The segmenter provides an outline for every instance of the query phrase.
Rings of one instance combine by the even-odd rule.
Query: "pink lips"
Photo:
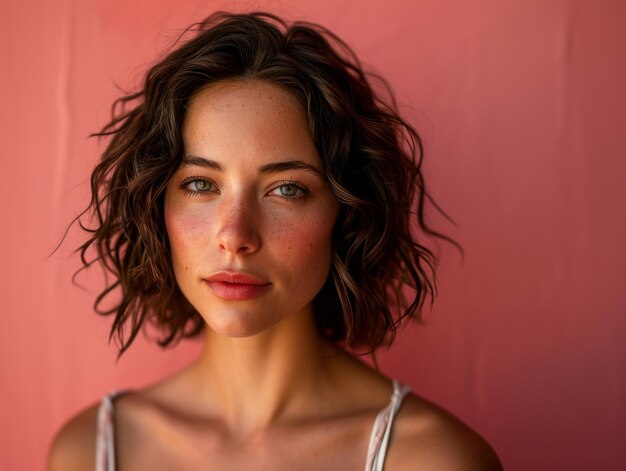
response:
[[[246,300],[251,299],[265,292],[271,284],[270,283],[248,274],[236,272],[220,272],[203,279],[209,286],[214,293],[219,297],[226,300]]]

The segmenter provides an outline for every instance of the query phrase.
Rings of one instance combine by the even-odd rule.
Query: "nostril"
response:
[[[217,242],[218,246],[221,250],[235,254],[243,254],[252,253],[259,249],[260,245],[260,238],[256,231],[249,227],[242,225],[231,224],[223,228],[217,235]]]

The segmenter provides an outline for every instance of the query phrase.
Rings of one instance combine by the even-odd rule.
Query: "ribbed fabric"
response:
[[[368,449],[365,471],[382,471],[387,450],[391,435],[393,421],[399,410],[403,400],[410,391],[409,387],[405,385],[401,385],[393,379],[393,392],[390,403],[387,407],[380,411],[375,421],[371,434]]]
[[[103,397],[98,412],[97,434],[96,443],[96,471],[115,471],[114,425],[113,418],[113,399],[125,390],[116,390]]]
[[[390,439],[393,422],[405,396],[411,391],[409,387],[402,385],[393,380],[393,392],[390,403],[380,412],[376,418],[370,437],[368,448],[365,471],[382,471],[387,449]],[[116,390],[104,396],[99,406],[96,443],[96,471],[115,471],[114,425],[113,416],[114,411],[113,404],[114,399],[126,390]]]

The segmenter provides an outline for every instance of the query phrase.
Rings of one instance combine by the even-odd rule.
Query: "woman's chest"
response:
[[[129,424],[116,430],[116,471],[147,469],[154,471],[175,469],[180,471],[195,470],[289,470],[359,470],[364,469],[373,416],[364,415],[341,419],[312,421],[296,425],[275,426],[260,434],[244,437],[234,437],[217,424],[188,424],[184,426],[168,424]]]

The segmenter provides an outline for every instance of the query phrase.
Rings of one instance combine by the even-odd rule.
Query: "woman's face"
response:
[[[213,84],[199,91],[190,101],[183,125],[184,162],[167,185],[165,200],[165,221],[176,279],[185,296],[204,318],[210,328],[218,334],[236,337],[250,336],[265,331],[290,315],[310,313],[312,300],[322,287],[329,273],[331,254],[331,234],[340,206],[322,176],[322,165],[311,137],[305,113],[297,99],[279,86],[266,82],[252,80]]]

